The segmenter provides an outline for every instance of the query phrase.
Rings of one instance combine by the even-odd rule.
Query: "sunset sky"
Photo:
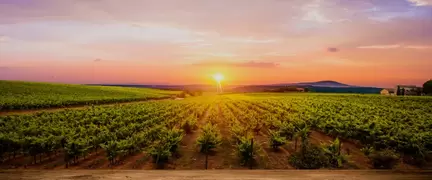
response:
[[[432,0],[166,0],[0,0],[0,79],[76,83],[104,83],[187,84],[210,83],[212,74],[219,72],[225,75],[225,84],[263,84],[331,80],[353,85],[391,87],[397,84],[410,84],[419,85],[432,78]]]

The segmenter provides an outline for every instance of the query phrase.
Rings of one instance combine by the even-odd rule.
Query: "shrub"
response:
[[[341,168],[346,161],[347,163],[346,156],[342,154],[341,153],[341,148],[342,144],[338,138],[336,138],[331,144],[323,146],[322,149],[327,157],[328,159],[328,165],[331,167],[337,168]]]
[[[263,123],[257,119],[252,117],[249,121],[249,123],[248,124],[251,130],[256,133],[260,133],[259,132],[263,126]]]
[[[368,147],[364,147],[359,150],[362,152],[367,156],[368,156],[372,153],[374,152],[374,148],[372,147],[366,146]]]
[[[322,150],[322,149],[316,146],[308,144],[307,147],[302,148],[303,150],[299,152],[297,152],[293,154],[289,157],[289,161],[291,165],[299,169],[317,169],[328,166],[329,161]]]
[[[182,130],[180,129],[173,129],[166,132],[166,136],[162,139],[165,141],[169,144],[170,148],[170,152],[172,153],[176,152],[179,145],[184,135]]]
[[[238,124],[233,124],[231,127],[231,132],[232,138],[235,143],[239,143],[241,139],[241,137],[243,137],[246,133],[246,129]]]
[[[202,130],[203,130],[202,134],[197,138],[197,143],[200,147],[200,151],[206,153],[212,149],[218,147],[216,146],[220,145],[222,140],[221,135],[216,125],[213,125],[209,123],[205,125]]]
[[[394,150],[388,149],[387,149],[380,151],[376,151],[372,153],[368,156],[374,167],[374,168],[381,169],[390,169],[394,167],[398,162],[399,158],[399,156]]]
[[[176,96],[179,98],[185,98],[186,97],[186,93],[184,92],[182,92]]]
[[[166,162],[171,155],[172,154],[170,150],[171,149],[171,145],[167,142],[163,140],[158,140],[149,148],[148,152],[151,156],[152,157],[154,162],[157,164]]]
[[[237,145],[238,152],[241,160],[241,163],[242,165],[249,164],[254,160],[254,156],[256,147],[257,146],[252,144],[253,137],[249,136],[245,136],[247,137],[240,137],[238,142]]]
[[[296,132],[295,127],[294,125],[290,123],[285,122],[281,124],[280,131],[280,135],[286,137],[286,139],[292,139],[294,136]]]
[[[281,136],[279,133],[280,132],[270,131],[270,146],[275,150],[277,150],[279,146],[281,146],[285,144],[286,142],[286,138]]]
[[[155,141],[149,149],[148,152],[152,157],[155,163],[157,163],[157,164],[166,162],[168,159],[172,154],[173,153],[177,151],[178,146],[181,141],[183,137],[183,131],[179,129],[174,129],[168,130],[164,128],[160,131],[158,140]]]
[[[181,127],[185,132],[189,134],[190,133],[197,128],[197,120],[195,116],[191,117],[190,117],[186,119],[182,122]]]

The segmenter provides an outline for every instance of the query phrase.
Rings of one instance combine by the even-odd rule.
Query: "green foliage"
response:
[[[189,117],[182,121],[181,127],[185,132],[189,134],[190,133],[197,128],[197,118],[194,116],[189,116]]]
[[[368,156],[375,151],[373,147],[367,146],[360,149],[360,151],[361,151],[367,156]]]
[[[317,169],[325,167],[327,167],[329,161],[322,149],[316,146],[308,144],[303,144],[305,145],[302,151],[297,152],[292,154],[289,158],[289,161],[291,165],[299,169]]]
[[[399,156],[394,150],[388,149],[384,149],[386,150],[376,151],[375,151],[368,156],[374,167],[374,168],[381,169],[392,169],[398,162],[400,157]]]
[[[322,149],[324,153],[327,157],[329,161],[328,164],[330,167],[337,168],[341,168],[346,161],[347,163],[347,157],[341,153],[341,150],[342,144],[339,139],[340,138],[336,138],[333,142],[328,145],[323,145]]]
[[[288,140],[291,140],[295,135],[296,131],[295,127],[292,123],[284,122],[283,122],[280,127],[280,135],[284,137]]]
[[[240,142],[242,137],[246,135],[246,128],[245,128],[240,125],[236,123],[237,124],[233,124],[231,128],[231,132],[233,141],[236,143]]]
[[[186,97],[186,93],[184,92],[182,92],[176,96],[179,98],[185,98]]]
[[[171,150],[170,152],[171,147],[172,147],[170,143],[163,140],[157,140],[157,141],[153,143],[151,147],[149,148],[148,152],[152,157],[154,162],[157,164],[166,162],[168,159],[172,154]]]
[[[298,130],[295,136],[300,138],[301,139],[302,147],[303,149],[303,147],[307,147],[307,146],[309,142],[309,140],[308,139],[311,133],[309,127],[305,126],[304,127]]]
[[[256,118],[252,117],[249,120],[249,124],[248,122],[249,127],[253,132],[257,133],[261,130],[263,126],[263,122]]]
[[[203,92],[202,90],[186,90],[182,92],[186,95],[187,94],[189,94],[191,96],[200,96],[204,93]]]
[[[0,116],[0,156],[2,160],[7,159],[3,156],[11,154],[21,154],[33,157],[33,163],[37,163],[36,158],[38,156],[55,154],[61,149],[64,153],[65,166],[72,165],[85,158],[90,153],[95,152],[102,148],[108,159],[111,165],[117,164],[124,157],[146,149],[154,155],[155,159],[159,158],[163,160],[175,153],[183,136],[183,131],[175,128],[173,129],[167,127],[172,124],[176,127],[180,127],[181,120],[196,117],[196,114],[202,112],[206,105],[202,106],[191,101],[150,101],[147,102],[121,106],[93,107],[86,110],[67,110],[55,112],[46,112],[29,115],[9,116]]]
[[[424,93],[429,95],[432,94],[432,80],[430,80],[426,82],[423,84],[423,91]]]
[[[156,141],[151,145],[148,151],[148,152],[152,157],[155,163],[157,163],[157,164],[166,162],[171,155],[176,152],[177,152],[178,147],[184,135],[183,130],[179,129],[173,129],[169,130],[166,128],[160,128],[158,132],[158,136]]]
[[[171,129],[173,130],[166,131],[166,135],[161,138],[161,140],[166,141],[169,145],[170,147],[169,151],[173,153],[176,152],[179,145],[184,135],[182,130],[178,129]]]
[[[209,123],[202,128],[202,132],[200,136],[197,139],[197,143],[200,147],[200,151],[204,153],[208,153],[211,150],[215,148],[219,145],[221,144],[222,138],[220,133],[216,125],[213,125]]]
[[[241,164],[244,165],[251,163],[255,156],[255,153],[258,146],[256,144],[252,145],[253,137],[249,135],[250,136],[244,136],[239,138],[239,142],[237,144],[237,149],[241,160]]]
[[[115,102],[124,102],[140,100],[144,100],[150,98],[158,98],[167,97],[179,93],[175,91],[168,91],[145,88],[136,88],[118,87],[100,86],[78,85],[47,83],[24,82],[14,81],[0,81],[0,110],[28,109],[32,109],[56,107],[61,107],[73,105],[82,105],[99,104]]]
[[[109,159],[110,164],[114,164],[115,162],[115,160],[118,154],[117,142],[115,141],[109,141],[105,144],[101,144],[101,146],[105,151],[107,155],[108,161]],[[66,149],[68,153],[70,156],[74,156],[76,153],[77,155],[76,151],[75,144],[72,144],[71,147]]]
[[[271,131],[269,132],[270,134],[269,140],[270,142],[270,146],[275,150],[277,150],[279,146],[281,146],[285,144],[286,142],[286,138],[280,135],[280,133],[275,131]]]
[[[410,157],[424,162],[432,149],[432,104],[431,97],[389,97],[368,95],[315,94],[311,93],[273,94],[258,93],[260,94],[228,94],[217,96],[208,96],[189,98],[179,101],[153,101],[134,104],[110,106],[94,106],[84,110],[78,109],[22,115],[6,116],[0,116],[0,154],[3,161],[11,159],[14,154],[35,158],[64,150],[65,160],[69,163],[74,163],[82,159],[88,154],[97,151],[102,147],[107,152],[107,158],[116,163],[124,157],[135,152],[140,152],[144,149],[152,152],[163,159],[175,153],[176,147],[182,135],[175,130],[169,135],[172,128],[187,130],[184,125],[193,125],[185,120],[200,118],[205,121],[220,125],[226,124],[224,132],[229,130],[235,145],[242,142],[241,138],[247,136],[247,132],[253,132],[261,134],[265,130],[270,129],[289,140],[292,135],[295,141],[300,141],[300,149],[292,162],[307,162],[311,159],[320,159],[322,154],[327,159],[324,163],[318,162],[306,163],[297,167],[339,167],[338,157],[332,158],[335,154],[334,147],[327,147],[328,152],[321,148],[315,152],[309,149],[308,137],[311,133],[311,129],[342,138],[356,140],[368,149],[363,149],[364,153],[380,157],[372,150],[394,149],[396,154],[404,154],[405,158]],[[202,131],[199,144],[203,142],[202,150],[208,150],[220,144],[220,135],[214,131]],[[313,155],[307,155],[310,150]]]

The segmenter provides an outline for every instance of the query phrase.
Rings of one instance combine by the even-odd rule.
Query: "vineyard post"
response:
[[[254,139],[253,137],[251,140],[251,155],[252,159],[249,160],[249,169],[252,169],[253,163],[252,165],[253,159],[254,155],[253,157],[254,151],[253,152],[254,148],[253,146],[254,144],[253,138]]]
[[[159,166],[159,154],[157,154],[156,165]]]
[[[208,153],[206,149],[205,155],[206,153],[205,164],[205,169],[209,168],[208,167]]]

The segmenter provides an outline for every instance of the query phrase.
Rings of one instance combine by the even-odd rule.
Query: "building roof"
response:
[[[403,88],[419,88],[417,86],[413,85],[397,85],[398,87]]]

